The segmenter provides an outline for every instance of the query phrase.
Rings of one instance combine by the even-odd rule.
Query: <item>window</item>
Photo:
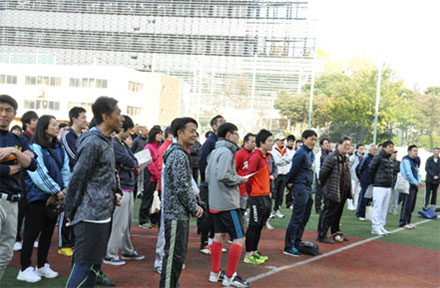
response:
[[[140,107],[128,106],[127,107],[127,114],[131,116],[140,116],[141,114],[141,109]]]
[[[107,88],[107,80],[102,79],[88,78],[70,78],[69,81],[69,85],[70,87],[89,88]],[[60,86],[61,85],[61,83],[59,83],[60,85],[56,85],[56,86]]]
[[[28,99],[24,100],[24,108],[27,109],[44,110],[48,110],[59,111],[60,109],[60,102],[56,101],[40,100],[31,100]]]
[[[128,90],[134,92],[141,92],[142,88],[143,88],[143,84],[130,81],[129,80],[128,86]]]
[[[17,76],[13,75],[0,75],[0,84],[17,84]]]
[[[25,76],[25,85],[36,85],[51,86],[55,87],[56,85],[57,87],[61,86],[61,78],[59,77],[39,76]]]

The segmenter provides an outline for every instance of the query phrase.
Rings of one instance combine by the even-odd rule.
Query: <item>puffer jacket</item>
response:
[[[77,147],[76,163],[72,172],[65,200],[65,216],[72,221],[72,225],[85,220],[105,220],[113,216],[115,201],[115,195],[118,187],[115,175],[115,156],[113,148],[112,138],[104,135],[97,129],[93,129],[83,134],[78,138]]]
[[[349,161],[347,157],[340,154],[337,149],[329,154],[326,158],[321,168],[320,167],[319,180],[323,188],[323,192],[326,197],[332,201],[339,203],[341,202],[341,194],[348,191],[348,198],[352,198],[351,185],[351,176],[349,166]],[[344,165],[345,169],[346,173],[344,173]],[[341,184],[343,185],[341,188]]]
[[[193,186],[189,155],[181,144],[173,143],[163,155],[163,167],[162,182],[164,183],[162,199],[163,212],[164,219],[171,220],[188,220],[190,214],[195,216],[197,212],[197,201]]]
[[[390,154],[387,153],[382,149],[372,160],[369,167],[369,177],[374,187],[382,187],[389,188],[393,187],[394,177],[394,161]]]

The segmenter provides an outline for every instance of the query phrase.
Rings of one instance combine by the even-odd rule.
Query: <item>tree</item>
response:
[[[440,135],[440,87],[429,87],[424,94],[416,94],[415,104],[414,109],[418,110],[418,120],[416,126],[422,133],[428,135],[429,139],[429,148],[433,150],[434,144],[434,135]]]

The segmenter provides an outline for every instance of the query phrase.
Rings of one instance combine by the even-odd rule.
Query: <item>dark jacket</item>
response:
[[[215,149],[215,143],[217,142],[218,138],[217,134],[212,133],[203,145],[200,151],[199,158],[199,167],[202,184],[202,186],[208,186],[205,182],[205,172],[207,164],[207,158],[211,151]]]
[[[27,192],[26,197],[28,203],[40,200],[47,200],[50,196],[58,193],[67,187],[70,174],[69,161],[67,154],[61,144],[57,143],[55,147],[50,149],[44,148],[38,144],[34,143],[29,146],[30,148],[36,156],[37,164],[37,170],[33,172],[28,171],[29,177],[25,179],[26,189]]]
[[[61,141],[65,150],[66,151],[69,158],[69,163],[70,171],[72,171],[75,164],[76,152],[76,143],[79,137],[71,127],[66,133],[65,132],[61,138]]]
[[[432,156],[428,158],[426,163],[425,165],[425,169],[427,173],[426,178],[426,182],[429,183],[436,184],[440,184],[440,157],[437,161],[437,163],[435,163],[433,156]],[[438,176],[439,178],[435,180],[433,178],[434,176]]]
[[[72,221],[72,225],[85,220],[104,220],[112,217],[115,203],[115,194],[117,191],[117,183],[115,175],[115,156],[111,137],[105,136],[97,128],[83,134],[78,138],[77,147],[76,163],[72,172],[65,200],[65,216]]]
[[[357,175],[358,179],[360,179],[362,189],[367,189],[368,186],[372,184],[369,177],[368,173],[369,169],[369,166],[371,162],[375,155],[369,154],[367,156],[363,158],[355,170]]]
[[[190,160],[191,168],[194,169],[199,168],[199,158],[200,150],[202,146],[200,142],[198,141],[197,141],[192,145],[190,147]]]
[[[392,159],[394,160],[394,166],[393,177],[394,175],[393,184],[393,188],[395,185],[397,180],[397,176],[400,171],[400,166],[401,162],[396,159]]]
[[[148,139],[140,134],[134,139],[133,140],[135,141],[133,141],[131,149],[133,153],[136,153],[142,151],[147,144],[147,141]]]
[[[197,205],[196,194],[193,188],[192,181],[193,181],[188,153],[181,144],[173,143],[163,155],[163,177],[162,181],[163,185],[162,196],[163,214],[165,219],[170,220],[188,220],[190,215],[196,215],[197,211]]]
[[[123,141],[121,142],[118,138],[114,137],[113,140],[113,146],[115,155],[116,167],[117,168],[120,180],[120,184],[122,189],[132,190],[134,189],[135,181],[134,171],[138,165],[138,161],[137,160],[128,146]]]
[[[348,192],[348,197],[351,198],[351,177],[349,163],[349,159],[345,155],[341,155],[337,149],[329,154],[326,158],[320,170],[319,180],[323,188],[323,192],[326,197],[332,201],[337,203],[341,202],[344,194]]]
[[[292,165],[288,177],[287,183],[291,183],[296,184],[303,184],[307,186],[311,186],[313,182],[313,174],[312,165],[314,161],[314,156],[313,151],[309,149],[306,145],[302,145],[295,153],[292,159]]]
[[[20,171],[12,175],[9,175],[11,165],[16,165],[18,162],[15,156],[12,155],[0,161],[0,193],[11,194],[9,195],[21,193],[22,188],[19,183]],[[18,150],[23,151],[29,150],[28,144],[24,138],[20,136],[17,136],[11,132],[4,130],[0,130],[0,148],[12,147],[16,147]],[[37,169],[37,163],[35,159],[32,159],[30,166],[25,169],[33,172]]]
[[[390,154],[386,153],[384,150],[380,150],[378,154],[372,159],[369,169],[369,177],[371,182],[375,187],[379,187],[392,188],[394,180],[394,161]]]

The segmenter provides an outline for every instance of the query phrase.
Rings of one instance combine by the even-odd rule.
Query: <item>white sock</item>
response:
[[[208,241],[208,245],[212,246],[213,240],[213,238],[209,238]]]

